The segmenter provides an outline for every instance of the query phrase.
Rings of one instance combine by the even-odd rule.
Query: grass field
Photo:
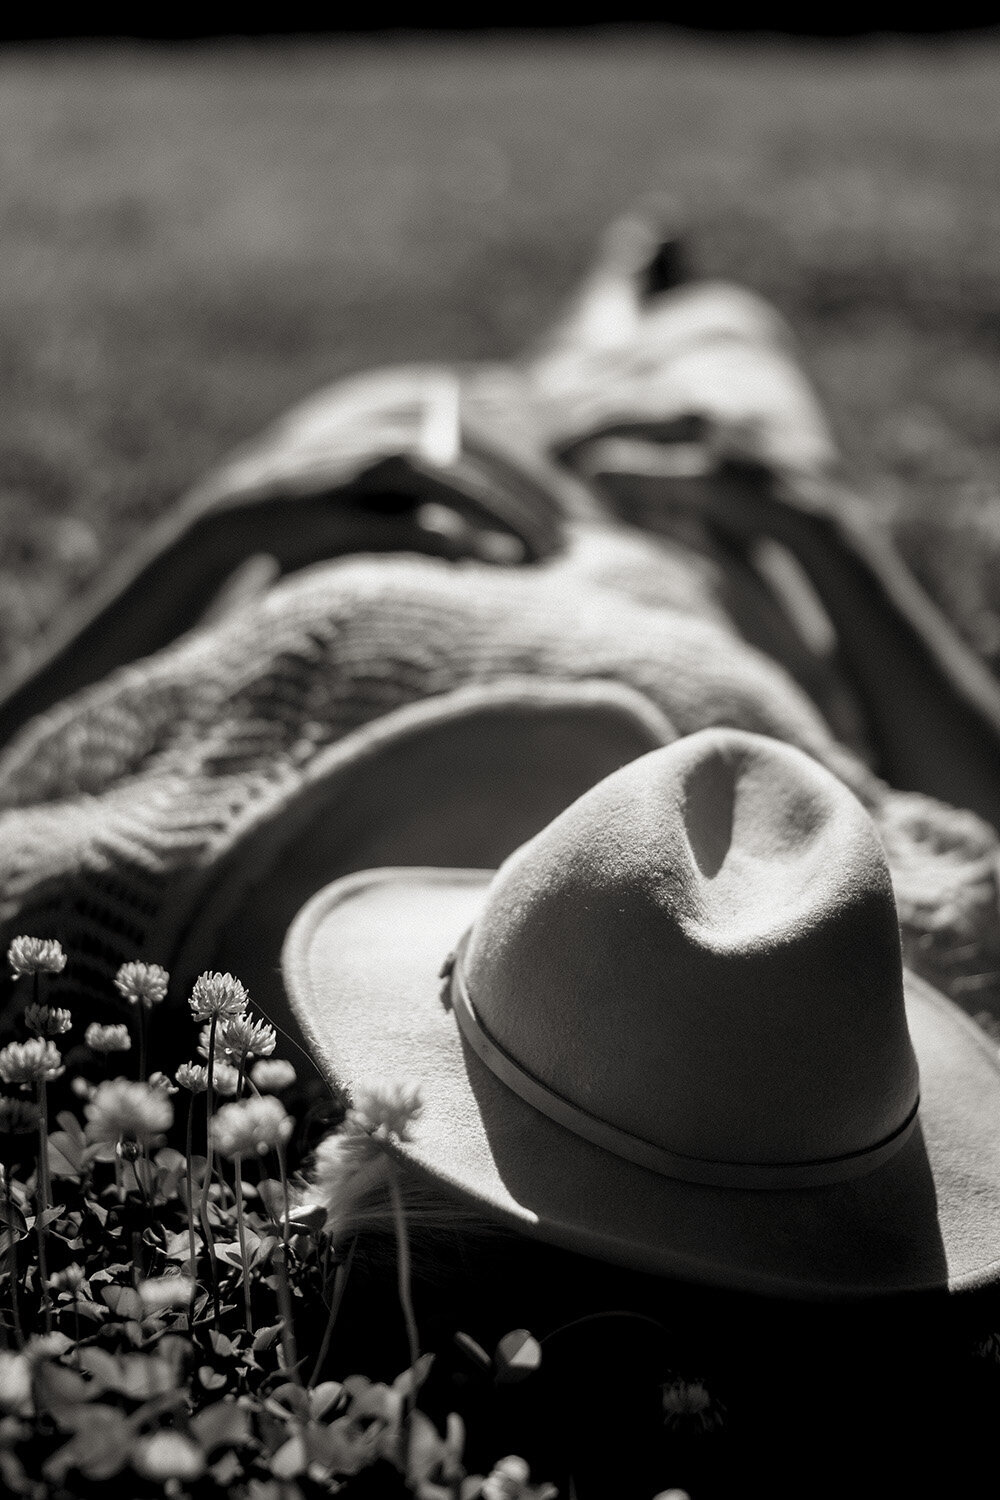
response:
[[[418,356],[495,356],[513,352],[546,321],[582,269],[601,224],[648,190],[669,190],[688,207],[702,267],[760,288],[791,318],[862,487],[893,516],[908,552],[985,655],[1000,663],[1000,42],[983,37],[941,44],[882,42],[846,46],[650,35],[228,44],[170,51],[111,45],[0,53],[0,360],[5,394],[0,419],[0,665],[28,652],[66,597],[224,451],[319,382],[370,364]]]

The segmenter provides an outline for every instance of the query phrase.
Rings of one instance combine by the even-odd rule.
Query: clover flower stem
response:
[[[235,1179],[237,1218],[243,1268],[244,1304],[248,1331],[253,1332],[249,1285],[249,1271],[247,1259],[243,1223],[242,1158],[237,1157],[235,1163]],[[239,1059],[236,1098],[241,1098],[244,1092],[247,1057],[246,1052],[242,1052]]]
[[[314,1386],[319,1378],[327,1358],[336,1322],[351,1270],[358,1240],[356,1235],[352,1240],[346,1258],[336,1266],[333,1279],[333,1285],[326,1328],[312,1372],[307,1383],[310,1388]]]
[[[290,1215],[290,1197],[284,1146],[278,1144],[276,1151],[283,1197],[283,1243],[286,1253],[289,1245]]]
[[[14,1333],[18,1348],[24,1348],[24,1338],[21,1322],[17,1284],[18,1280],[17,1261],[17,1243],[11,1226],[13,1221],[12,1211],[13,1207],[9,1172],[5,1170],[3,1174],[6,1217],[8,1228],[8,1254],[11,1289],[11,1299]]]
[[[130,1164],[143,1207],[143,1214],[146,1228],[152,1236],[153,1225],[152,1204],[143,1178],[145,1173],[140,1171],[140,1167],[144,1167],[146,1160],[145,1146],[139,1145],[139,1154]],[[144,1247],[145,1239],[139,1238],[139,1261],[143,1277],[146,1273],[146,1255]]]
[[[193,1150],[194,1102],[196,1097],[192,1092],[189,1102],[186,1131],[186,1176],[187,1198],[188,1238],[192,1291],[191,1298],[192,1308],[195,1299],[197,1278],[197,1249],[194,1222],[194,1194],[192,1161]]]
[[[217,1015],[213,1014],[210,1025],[207,1068],[206,1107],[206,1165],[200,1198],[200,1215],[211,1268],[215,1325],[218,1330],[221,1314],[218,1270],[215,1259],[214,1241],[210,1221],[208,1199],[213,1173],[212,1117],[213,1110],[214,1070],[217,1023]]]
[[[281,1329],[281,1343],[283,1359],[286,1373],[296,1384],[301,1386],[302,1382],[293,1327],[293,1315],[286,1254],[283,1247],[275,1251],[274,1258],[278,1278],[277,1291]]]
[[[412,1277],[407,1227],[395,1162],[389,1159],[388,1185],[391,1198],[397,1246],[397,1272],[398,1294],[407,1334],[410,1368],[414,1371],[420,1356],[419,1340],[412,1300]],[[404,1475],[409,1473],[409,1454],[413,1392],[411,1388],[404,1397],[400,1436],[400,1458]]]
[[[146,1017],[146,1008],[145,1001],[140,998],[138,1005],[138,1037],[139,1041],[138,1058],[138,1077],[141,1082],[145,1082],[147,1078],[147,1066]]]
[[[137,1289],[146,1276],[146,1269],[142,1234],[140,1230],[133,1228],[131,1235],[132,1269],[133,1286]]]
[[[246,1330],[253,1335],[253,1324],[250,1291],[250,1272],[246,1242],[242,1173],[242,1160],[237,1156],[234,1165],[237,1226],[243,1276],[243,1292]]]
[[[148,1195],[140,1173],[138,1169],[138,1163],[144,1159],[141,1155],[129,1156],[128,1161],[139,1198],[147,1212],[147,1218],[150,1205]],[[141,1151],[141,1147],[136,1144],[131,1149]]]
[[[146,1002],[140,997],[138,1004],[138,1080],[144,1083],[147,1079]],[[143,1185],[140,1179],[140,1172],[137,1164],[133,1161],[132,1166],[134,1175],[141,1192],[146,1211],[148,1226],[152,1230],[152,1210]],[[145,1145],[140,1145],[139,1160],[145,1162],[147,1154]]]
[[[279,1258],[279,1294],[282,1323],[282,1341],[286,1367],[294,1369],[296,1382],[302,1383],[299,1368],[291,1296],[288,1278],[290,1199],[284,1145],[277,1145],[276,1150],[283,1197],[282,1252]]]
[[[37,1101],[39,1112],[39,1147],[36,1186],[36,1227],[38,1243],[39,1274],[47,1334],[52,1331],[52,1304],[47,1282],[47,1263],[46,1250],[47,1226],[43,1225],[42,1218],[51,1205],[51,1191],[47,1150],[48,1128],[47,1087],[43,1078],[37,1083]]]
[[[74,1364],[77,1370],[81,1370],[80,1345],[80,1330],[79,1297],[78,1289],[74,1288],[72,1296],[73,1321],[74,1325]]]

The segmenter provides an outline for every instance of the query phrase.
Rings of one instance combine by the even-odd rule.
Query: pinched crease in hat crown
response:
[[[905,1142],[916,1120],[919,1075],[906,1024],[897,918],[888,868],[873,825],[856,797],[823,767],[794,747],[745,732],[709,729],[642,756],[585,794],[503,864],[451,970],[450,998],[462,1035],[492,1071],[536,1108],[596,1145],[668,1176],[708,1184],[754,1188],[799,1187],[845,1180],[873,1170]]]

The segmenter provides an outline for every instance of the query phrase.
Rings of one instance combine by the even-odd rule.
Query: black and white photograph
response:
[[[0,1496],[62,1500],[970,1500],[997,1495],[1000,1415],[1000,29],[954,12],[666,12],[247,15],[205,9],[199,16],[16,14],[0,30]]]

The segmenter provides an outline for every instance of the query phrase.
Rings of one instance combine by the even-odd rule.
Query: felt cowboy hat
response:
[[[292,1009],[326,1074],[351,1090],[394,1076],[418,1081],[425,1103],[406,1143],[392,1142],[400,1159],[488,1216],[540,1239],[632,1268],[745,1290],[824,1299],[977,1287],[993,1282],[1000,1268],[1000,1076],[994,1048],[953,1005],[902,966],[892,886],[874,827],[853,794],[808,755],[774,740],[740,731],[710,728],[641,754],[588,789],[494,870],[432,866],[367,868],[336,879],[307,902],[289,927],[281,966]]]

